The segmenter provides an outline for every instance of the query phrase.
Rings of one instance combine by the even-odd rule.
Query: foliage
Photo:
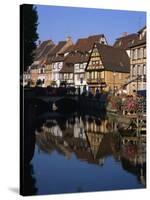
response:
[[[138,102],[134,99],[132,97],[128,97],[128,99],[127,97],[124,103],[123,108],[123,109],[128,112],[136,112],[138,108]]]
[[[38,22],[38,17],[36,7],[33,5],[25,4],[20,6],[20,23],[21,35],[20,39],[21,51],[22,64],[21,62],[22,68],[21,66],[20,72],[21,74],[25,71],[27,70],[28,66],[30,66],[32,63],[34,59],[34,52],[36,48],[36,42],[38,38],[37,30]]]
[[[108,96],[109,107],[112,109],[118,110],[119,111],[120,110],[122,105],[122,101],[121,97],[117,96]]]

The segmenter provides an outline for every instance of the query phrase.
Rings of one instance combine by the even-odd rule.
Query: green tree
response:
[[[32,63],[34,59],[35,51],[34,51],[36,48],[36,42],[38,38],[37,28],[38,24],[38,16],[36,8],[34,5],[26,4],[20,6],[20,43],[21,59],[21,63],[20,72],[21,74],[25,71],[27,70],[28,66],[30,66]]]

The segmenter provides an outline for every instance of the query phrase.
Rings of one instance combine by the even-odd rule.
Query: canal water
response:
[[[49,194],[70,193],[79,192],[102,191],[110,190],[131,189],[146,188],[146,142],[145,137],[130,137],[124,136],[118,132],[118,127],[117,120],[115,117],[105,114],[97,115],[89,113],[82,113],[77,112],[68,114],[52,112],[40,115],[39,120],[34,129],[35,139],[35,144],[34,153],[31,162],[31,168],[30,172],[32,185],[34,194]]]

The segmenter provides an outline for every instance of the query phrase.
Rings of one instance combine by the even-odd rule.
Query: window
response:
[[[119,73],[119,79],[122,79],[122,73]]]
[[[62,79],[62,74],[59,74],[60,79]]]
[[[95,71],[95,79],[99,78],[98,77],[97,71]]]
[[[134,59],[134,50],[132,50],[131,53],[131,58]]]
[[[136,65],[133,65],[132,68],[132,75],[135,76],[136,76]]]
[[[143,58],[143,48],[140,48],[140,58]]]
[[[64,74],[64,78],[65,80],[68,79],[68,74]]]
[[[70,79],[73,79],[73,73],[70,73]]]
[[[137,59],[140,58],[140,49],[138,47],[137,52]]]
[[[77,82],[78,79],[76,78],[78,78],[76,73],[75,75],[75,79]]]
[[[140,70],[139,74],[142,75],[143,75],[144,71],[144,68],[142,64],[140,67]]]
[[[144,47],[144,58],[146,58],[146,47]]]
[[[79,64],[76,64],[75,67],[76,70],[80,69],[79,68]]]
[[[94,79],[94,72],[91,73],[91,78]]]
[[[146,65],[143,65],[143,75],[146,75]]]
[[[82,64],[80,64],[80,69],[84,69],[84,65]]]
[[[53,69],[55,69],[55,65],[53,63]]]
[[[134,59],[137,59],[137,51],[139,50],[135,49],[134,52]]]
[[[135,50],[132,50],[132,59],[137,59],[137,49],[133,49]]]
[[[90,77],[90,75],[88,71],[86,74],[87,75],[87,79],[91,78]]]
[[[139,64],[137,67],[137,75],[142,75],[140,74],[141,72],[141,66]]]

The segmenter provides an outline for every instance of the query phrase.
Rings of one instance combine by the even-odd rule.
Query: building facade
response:
[[[131,52],[130,54],[131,49],[130,51],[130,46],[133,44],[136,39],[138,39],[138,35],[137,33],[133,33],[128,35],[128,33],[126,32],[124,33],[123,33],[122,37],[117,38],[114,44],[113,43],[113,47],[118,48],[120,48],[126,50],[127,53],[130,58]]]
[[[145,27],[138,31],[138,37],[130,47],[131,51],[130,62],[130,82],[128,86],[128,88],[129,94],[133,95],[137,93],[137,91],[141,91],[146,90],[146,56],[147,58],[146,51],[146,27]]]
[[[47,85],[52,85],[58,87],[60,86],[60,82],[61,82],[59,75],[60,70],[62,69],[64,60],[70,48],[73,44],[73,43],[70,37],[67,37],[66,41],[60,41],[53,50],[53,51],[50,52],[47,58],[46,65],[47,73],[48,71],[46,79],[50,81],[47,81]]]
[[[70,86],[70,84],[76,87],[76,88],[80,88],[82,93],[84,87],[87,86],[86,78],[85,74],[85,70],[89,57],[90,54],[94,43],[96,42],[100,43],[104,45],[107,45],[107,42],[105,36],[102,34],[98,35],[89,36],[88,38],[82,38],[78,39],[75,45],[73,45],[71,49],[70,48],[66,57],[65,57],[62,69],[60,71],[60,75],[59,77],[60,81],[66,81]]]
[[[129,71],[130,65],[129,58],[125,50],[119,48],[115,48],[107,45],[103,45],[98,43],[95,43],[92,50],[86,69],[86,77],[89,88],[94,94],[98,88],[100,90],[105,89],[106,91],[110,91],[115,92],[119,90],[129,75]]]

